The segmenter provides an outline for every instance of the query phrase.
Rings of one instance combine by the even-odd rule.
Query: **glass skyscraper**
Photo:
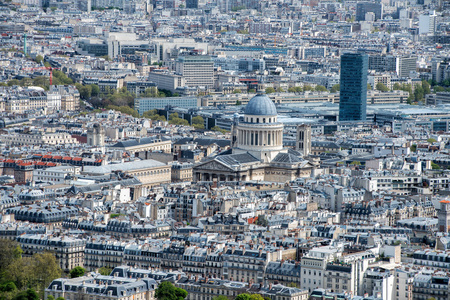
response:
[[[340,90],[339,119],[341,121],[355,121],[366,120],[367,92],[368,62],[368,55],[360,53],[346,53],[341,56]]]

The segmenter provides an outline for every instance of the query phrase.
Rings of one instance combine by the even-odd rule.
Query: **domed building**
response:
[[[270,98],[263,94],[258,94],[251,99],[245,108],[243,121],[238,122],[237,118],[233,125],[231,141],[232,149],[231,154],[219,155],[208,161],[201,163],[194,168],[194,181],[243,181],[256,180],[278,182],[285,182],[301,177],[309,177],[314,166],[308,161],[303,159],[301,153],[291,149],[283,148],[283,124],[278,122],[276,106]]]

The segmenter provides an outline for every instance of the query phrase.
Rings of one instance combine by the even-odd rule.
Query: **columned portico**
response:
[[[269,162],[279,153],[283,151],[283,145],[282,141],[283,131],[283,125],[277,121],[277,112],[274,104],[267,96],[260,94],[254,97],[253,97],[246,107],[245,112],[244,121],[234,125],[237,127],[233,131],[236,135],[237,144],[235,149],[233,149],[233,153],[241,153],[248,152],[263,162]]]

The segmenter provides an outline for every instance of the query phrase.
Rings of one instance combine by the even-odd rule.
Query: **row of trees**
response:
[[[31,257],[22,257],[22,250],[16,241],[6,240],[2,240],[0,244],[0,298],[7,300],[37,300],[43,298],[45,288],[55,279],[61,277],[62,273],[54,255],[48,252],[35,254]]]

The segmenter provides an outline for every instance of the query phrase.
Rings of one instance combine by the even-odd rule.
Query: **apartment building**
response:
[[[33,172],[33,182],[48,182],[54,184],[58,184],[65,183],[69,177],[71,178],[76,175],[80,175],[81,167],[71,166],[57,166],[53,167],[44,169],[35,169]]]
[[[182,56],[178,57],[176,64],[176,72],[185,78],[185,85],[192,87],[206,87],[211,90],[214,86],[214,63],[210,56],[199,56],[191,55],[189,56]]]
[[[154,279],[146,278],[141,279],[121,277],[96,275],[97,276],[84,276],[71,279],[65,278],[61,278],[53,280],[49,287],[45,291],[45,299],[52,295],[55,299],[61,297],[67,300],[87,299],[93,299],[93,298],[101,300],[126,300],[130,299],[141,300],[155,300],[154,294],[157,287],[157,283]]]
[[[110,268],[113,269],[118,266],[123,265],[123,257],[126,244],[127,243],[113,240],[99,239],[93,239],[86,242],[84,260],[84,267],[89,271],[95,271],[102,267]]]
[[[186,78],[183,76],[165,71],[163,72],[155,70],[155,71],[150,72],[148,76],[148,80],[154,82],[158,88],[159,89],[165,89],[170,91],[173,92],[178,88],[184,87],[186,84]]]
[[[79,266],[84,267],[84,261],[85,241],[81,239],[78,239],[66,236],[59,236],[35,234],[23,234],[16,239],[20,244],[24,256],[31,256],[36,253],[49,252],[54,254],[62,271],[68,272],[75,267]]]
[[[45,145],[43,144],[52,145],[77,144],[79,142],[68,133],[63,132],[55,133],[51,133],[37,132],[35,133],[13,133],[0,135],[0,141],[4,143],[9,146],[39,145]]]

